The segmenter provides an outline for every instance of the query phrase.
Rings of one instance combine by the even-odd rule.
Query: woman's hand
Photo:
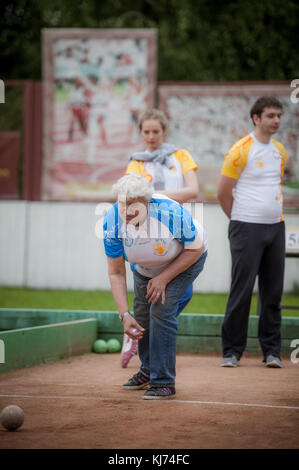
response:
[[[150,303],[154,303],[155,304],[160,298],[163,305],[165,302],[165,291],[167,284],[167,283],[164,278],[160,275],[158,275],[149,280],[148,284],[147,285],[147,291],[146,298]]]
[[[185,271],[193,264],[198,260],[204,251],[204,246],[202,241],[198,234],[197,235],[193,243],[191,244],[192,248],[188,248],[183,250],[179,256],[158,275],[149,280],[147,286],[147,290],[146,299],[150,302],[154,304],[160,299],[162,304],[164,304],[166,295],[165,293],[166,287],[173,279],[181,273]]]
[[[143,333],[145,330],[142,326],[138,324],[136,320],[130,315],[126,315],[124,319],[123,320],[124,333],[128,335],[131,339],[135,339],[139,340],[143,338]]]

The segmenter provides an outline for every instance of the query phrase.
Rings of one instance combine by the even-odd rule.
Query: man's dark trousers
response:
[[[281,309],[280,304],[283,291],[285,252],[285,226],[284,222],[272,224],[263,224],[234,221],[229,222],[229,237],[232,260],[232,276],[231,287],[222,328],[222,345],[223,357],[227,357],[233,354],[239,360],[245,349],[247,341],[248,323],[251,299],[256,277],[258,274],[258,282],[260,305],[260,311],[258,331],[258,336],[262,351],[265,359],[269,354],[280,357],[281,343],[280,329],[281,325]]]

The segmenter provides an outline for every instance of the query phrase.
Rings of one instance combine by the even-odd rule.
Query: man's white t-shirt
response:
[[[284,146],[272,138],[267,145],[257,140],[253,133],[238,141],[230,150],[226,155],[221,174],[238,180],[233,190],[233,203],[231,215],[231,220],[236,220],[245,222],[271,224],[279,222],[283,220],[283,200],[281,188],[281,181],[283,176],[286,157],[286,152]]]

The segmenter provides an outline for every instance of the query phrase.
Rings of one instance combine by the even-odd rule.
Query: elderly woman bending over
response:
[[[142,399],[167,399],[175,397],[176,353],[176,343],[179,308],[179,300],[182,295],[203,269],[207,253],[207,241],[203,228],[182,205],[164,195],[153,193],[153,188],[148,179],[134,175],[125,175],[112,188],[117,197],[117,202],[106,214],[104,222],[104,244],[108,262],[108,272],[113,296],[126,334],[139,341],[138,352],[141,363],[140,370],[122,386],[126,390],[136,390],[148,387]],[[134,280],[134,317],[129,311],[127,293],[125,260],[130,263]]]

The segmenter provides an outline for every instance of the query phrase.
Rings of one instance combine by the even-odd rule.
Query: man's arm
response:
[[[218,192],[217,196],[222,209],[229,219],[231,218],[231,212],[233,201],[233,196],[232,191],[237,181],[237,179],[236,179],[222,175],[221,176],[218,186]]]

